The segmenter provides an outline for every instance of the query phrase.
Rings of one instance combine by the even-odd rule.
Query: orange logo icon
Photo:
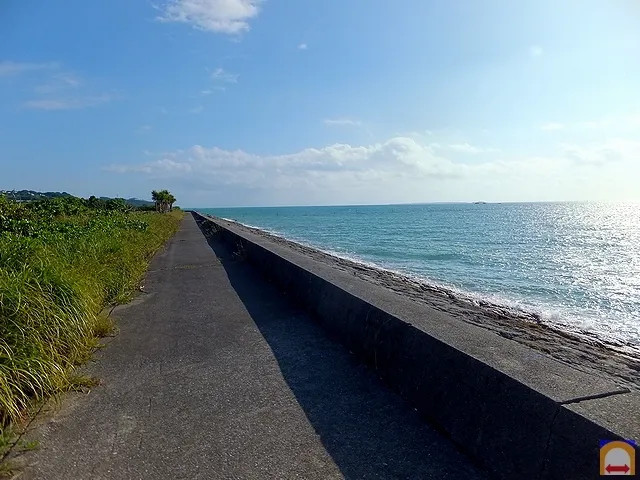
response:
[[[636,457],[635,444],[633,441],[602,441],[600,445],[600,476],[619,475],[631,476],[636,474],[635,455]]]

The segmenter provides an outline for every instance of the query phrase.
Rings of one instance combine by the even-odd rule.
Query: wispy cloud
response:
[[[198,105],[188,110],[189,113],[194,114],[198,114],[202,112],[203,111],[203,107],[202,105]]]
[[[611,138],[602,143],[596,143],[587,145],[563,144],[560,147],[564,156],[569,159],[578,164],[597,165],[603,165],[622,161],[626,159],[637,159],[640,155],[640,142],[632,140],[617,138]]]
[[[23,74],[21,73],[32,71],[45,70],[58,68],[59,64],[55,62],[41,63],[21,63],[9,61],[0,62],[0,76],[9,76]]]
[[[172,0],[164,8],[163,14],[157,19],[164,22],[176,22],[187,23],[198,29],[218,33],[233,35],[237,35],[250,30],[249,21],[258,16],[262,0]]]
[[[77,88],[82,86],[83,82],[78,76],[68,73],[59,73],[52,76],[51,77],[49,82],[45,84],[36,86],[34,89],[35,93],[42,94],[48,94],[61,91],[61,90]]]
[[[237,83],[239,75],[237,74],[230,73],[226,71],[222,68],[217,68],[212,72],[211,77],[214,81],[224,83]]]
[[[205,96],[210,95],[215,91],[223,91],[223,92],[227,90],[227,87],[222,85],[214,85],[209,89],[201,91],[201,95]]]
[[[152,130],[152,126],[150,125],[141,125],[136,131],[136,132],[141,134],[150,132]]]
[[[540,126],[540,130],[548,131],[561,130],[565,128],[565,126],[563,123],[555,122],[549,122]]]
[[[56,74],[55,77],[56,79],[70,87],[76,88],[82,85],[83,83],[82,79],[72,74],[66,73]]]
[[[74,110],[92,107],[108,103],[121,97],[113,93],[98,93],[89,88],[85,87],[83,79],[73,73],[66,71],[61,64],[56,62],[36,63],[21,63],[6,61],[0,63],[0,76],[30,75],[28,77],[40,83],[32,88],[36,98],[31,99],[22,103],[23,108],[38,110]]]
[[[361,121],[343,118],[339,119],[326,119],[322,122],[326,125],[331,126],[362,126],[362,122]]]
[[[306,43],[302,43],[298,45],[298,49],[301,50],[305,50],[309,47],[308,46]]]
[[[23,106],[28,109],[51,110],[69,110],[89,108],[108,103],[120,97],[108,94],[101,94],[103,95],[72,98],[55,98],[31,100],[24,103]]]

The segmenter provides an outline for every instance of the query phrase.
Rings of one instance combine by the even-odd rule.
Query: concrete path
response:
[[[223,245],[205,239],[191,215],[187,215],[178,234],[173,238],[165,252],[155,257],[146,281],[145,294],[130,305],[115,311],[121,331],[89,369],[104,382],[89,394],[69,397],[58,414],[39,429],[41,448],[26,457],[31,464],[20,478],[59,479],[315,479],[346,478],[475,479],[486,478],[439,433],[428,426],[396,395],[387,390],[372,373],[355,363],[346,349],[329,341],[314,323],[253,272],[250,265],[233,257]]]

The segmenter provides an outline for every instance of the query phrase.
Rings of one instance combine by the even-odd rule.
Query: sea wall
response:
[[[399,393],[431,423],[442,431],[465,452],[501,479],[578,479],[593,478],[599,475],[599,441],[625,438],[640,440],[640,395],[616,384],[611,380],[572,368],[545,355],[487,330],[461,321],[427,306],[413,302],[396,293],[362,280],[353,274],[312,259],[237,224],[194,212],[197,222],[207,235],[218,235],[235,251],[315,318],[332,338],[344,345],[361,361],[373,369],[388,386]]]

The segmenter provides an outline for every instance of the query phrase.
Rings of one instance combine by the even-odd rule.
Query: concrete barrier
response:
[[[307,310],[335,340],[341,343],[378,374],[388,386],[397,391],[432,424],[449,436],[460,448],[500,479],[587,479],[599,476],[599,440],[640,439],[640,395],[616,384],[611,380],[580,371],[524,346],[476,326],[462,322],[427,306],[408,300],[389,290],[359,279],[351,274],[320,262],[236,224],[193,212],[204,232],[217,234],[234,249],[238,250],[270,281],[274,282],[294,301]]]

